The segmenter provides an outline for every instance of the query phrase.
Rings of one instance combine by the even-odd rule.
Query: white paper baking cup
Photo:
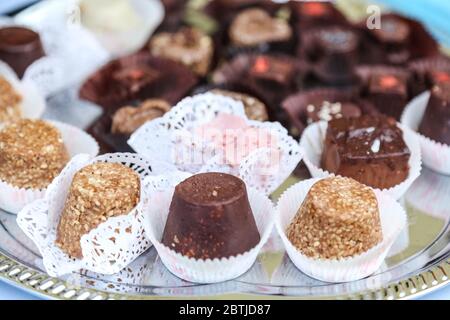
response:
[[[426,91],[412,100],[405,108],[401,118],[401,123],[406,127],[417,133],[418,138],[422,152],[422,156],[424,165],[435,171],[446,175],[450,175],[450,146],[433,140],[419,133],[418,130],[428,104],[430,97],[430,92]]]
[[[48,121],[59,130],[70,157],[71,158],[78,154],[87,154],[92,157],[95,157],[99,151],[99,147],[95,139],[80,129],[71,125],[55,121]],[[46,189],[30,189],[20,188],[0,180],[0,208],[11,213],[16,214],[25,206],[33,201],[44,197]]]
[[[312,177],[317,178],[322,178],[335,175],[321,168],[321,160],[328,123],[321,121],[309,125],[304,131],[300,141],[300,146],[302,149],[303,155],[303,159]],[[419,177],[421,170],[421,151],[419,142],[416,134],[404,126],[397,124],[403,130],[403,138],[411,153],[408,163],[410,168],[407,178],[401,183],[388,189],[377,189],[391,196],[395,199],[399,199],[403,196],[414,181]]]
[[[19,105],[21,112],[23,118],[29,118],[33,119],[40,118],[44,112],[46,107],[46,103],[44,97],[35,84],[30,80],[19,80],[17,76],[13,70],[7,64],[0,60],[0,76],[3,76],[12,86],[15,90],[22,98],[20,105]]]
[[[141,20],[141,24],[136,28],[129,30],[122,31],[110,30],[105,28],[101,30],[100,29],[92,30],[84,25],[81,26],[92,33],[103,47],[107,49],[114,57],[126,55],[136,51],[142,48],[163,20],[165,15],[164,7],[160,0],[129,0],[129,4]],[[67,11],[71,12],[82,13],[80,0],[69,0]]]
[[[178,183],[184,180],[192,174],[182,173],[180,175],[174,174],[155,177],[149,177],[145,179],[146,189],[149,193],[144,225],[145,231],[155,247],[163,263],[170,272],[182,279],[187,281],[199,283],[215,283],[230,280],[238,277],[250,269],[256,260],[259,252],[268,239],[273,229],[275,209],[273,203],[264,193],[251,188],[247,188],[249,200],[261,238],[259,243],[252,249],[244,253],[233,257],[210,260],[198,260],[186,257],[178,253],[161,243],[161,241],[175,187]]]
[[[287,252],[293,263],[304,273],[316,279],[327,282],[346,282],[361,279],[374,273],[382,264],[389,250],[396,239],[406,225],[407,217],[406,213],[402,207],[393,198],[378,190],[374,190],[378,201],[383,238],[382,242],[365,253],[353,257],[342,259],[313,259],[304,255],[292,245],[286,235],[286,230],[298,211],[306,196],[311,187],[321,179],[316,178],[303,181],[296,184],[283,193],[277,205],[276,228],[283,242]]]
[[[153,163],[138,155],[129,153],[113,153],[103,155],[93,158],[86,154],[80,154],[74,157],[66,166],[61,173],[49,186],[44,198],[37,200],[26,206],[18,213],[17,222],[22,231],[34,242],[43,258],[43,264],[47,273],[51,276],[61,276],[82,269],[106,275],[116,274],[152,246],[143,229],[144,212],[143,207],[147,200],[142,181],[146,176],[161,172],[158,163]],[[87,165],[99,162],[120,163],[130,167],[140,176],[141,184],[141,194],[139,203],[128,214],[111,217],[81,237],[80,242],[83,258],[79,259],[71,258],[55,244],[57,236],[57,227],[75,174]]]

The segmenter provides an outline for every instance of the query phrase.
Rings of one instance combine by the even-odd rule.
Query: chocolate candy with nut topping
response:
[[[190,177],[176,186],[170,207],[169,212],[162,239],[164,245],[186,257],[204,260],[218,258],[226,258],[246,252],[256,246],[260,240],[260,236],[249,202],[246,187],[242,180],[232,175],[220,173],[202,173]]]
[[[314,48],[318,53],[317,61],[314,68],[317,76],[323,81],[332,84],[341,84],[351,82],[355,79],[355,72],[354,68],[359,58],[359,39],[356,33],[349,29],[335,26],[336,27],[329,27],[316,30],[315,40],[316,44]]]
[[[155,56],[161,56],[176,61],[185,65],[195,73],[200,76],[205,76],[209,70],[213,55],[213,39],[196,28],[184,27],[175,33],[164,32],[157,34],[151,38],[149,45],[150,52]]]
[[[352,178],[363,184],[376,188],[383,189],[390,188],[402,182],[409,176],[409,165],[410,151],[403,138],[403,132],[397,125],[395,119],[383,116],[364,115],[358,118],[348,118],[334,119],[329,122],[325,138],[321,161],[322,168],[334,174]]]
[[[130,135],[146,122],[163,116],[171,107],[169,103],[164,100],[158,99],[147,99],[138,106],[137,107],[129,106],[124,106],[116,111],[112,118],[111,132],[114,134]]]
[[[229,31],[229,37],[233,45],[240,46],[257,46],[266,43],[288,41],[291,39],[293,33],[291,27],[286,21],[276,18],[274,18],[264,10],[259,8],[250,8],[240,12],[232,22]]]
[[[331,177],[316,182],[311,188],[294,218],[286,230],[286,235],[293,245],[303,254],[310,258],[317,259],[342,259],[352,257],[366,252],[383,241],[383,237],[377,199],[372,189],[359,183],[353,179],[342,177]]]
[[[81,237],[94,229],[109,218],[127,214],[138,204],[140,197],[140,178],[136,172],[124,165],[117,163],[107,163],[99,162],[87,166],[78,171],[73,178],[65,204],[57,229],[57,237],[56,242],[57,246],[71,257],[80,259],[83,257],[80,242]]]

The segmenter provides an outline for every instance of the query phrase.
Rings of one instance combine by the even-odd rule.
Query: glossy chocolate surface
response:
[[[409,172],[408,160],[410,156],[410,152],[403,138],[403,132],[397,125],[395,119],[382,116],[364,116],[357,118],[343,118],[329,121],[322,156],[322,167],[329,172],[353,178],[362,183],[377,188],[389,188],[396,185],[405,180]]]
[[[261,55],[261,56],[256,57],[250,69],[249,75],[255,79],[260,80],[273,82],[282,85],[289,85],[293,78],[295,70],[293,69],[291,64],[286,61],[277,59],[272,57],[266,56]]]
[[[314,57],[315,70],[319,78],[328,83],[337,85],[343,83],[351,82],[355,77],[354,68],[358,61],[359,55],[359,39],[355,32],[345,28],[339,27],[330,27],[321,29],[317,31],[314,49],[316,57]]]

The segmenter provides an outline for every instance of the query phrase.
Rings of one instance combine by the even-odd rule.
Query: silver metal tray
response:
[[[74,274],[60,279],[52,278],[44,273],[38,251],[17,226],[15,215],[0,211],[0,277],[16,285],[40,295],[53,298],[98,299],[113,299],[134,298],[153,299],[165,297],[196,297],[201,296],[215,298],[275,298],[281,296],[296,298],[345,298],[368,299],[395,299],[421,295],[442,286],[450,281],[450,209],[448,205],[450,197],[450,177],[439,175],[425,168],[421,176],[410,189],[402,201],[408,212],[409,224],[407,230],[396,243],[385,263],[377,273],[365,279],[349,283],[335,284],[325,283],[309,278],[294,266],[282,249],[271,252],[262,253],[255,264],[246,274],[235,280],[219,284],[203,285],[189,283],[179,279],[167,271],[153,248],[135,261],[121,274],[114,276],[106,276],[90,273]],[[45,118],[62,120],[81,127],[86,127],[100,112],[99,107],[77,100],[75,87],[50,99]],[[288,186],[298,180],[292,176],[280,190],[273,195],[274,199]]]
[[[365,279],[348,283],[335,284],[321,282],[308,277],[295,267],[281,248],[274,251],[261,253],[254,265],[247,273],[235,280],[217,284],[202,285],[186,282],[172,275],[161,262],[153,247],[117,276],[106,276],[85,272],[60,278],[49,277],[43,269],[42,262],[37,249],[18,227],[15,221],[16,216],[0,210],[0,279],[42,297],[68,299],[156,299],[177,297],[194,298],[201,297],[205,298],[268,299],[280,298],[315,299],[398,299],[416,297],[441,287],[450,282],[450,176],[442,176],[424,167],[422,174],[401,201],[408,213],[408,227],[395,244],[384,264],[377,273]],[[49,99],[45,118],[61,120],[83,128],[87,127],[101,112],[98,107],[77,99],[77,88],[71,88]],[[292,177],[272,196],[275,200],[281,192],[299,179]],[[272,241],[272,245],[276,245],[276,241]]]

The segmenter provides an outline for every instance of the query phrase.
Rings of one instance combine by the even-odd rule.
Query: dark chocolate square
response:
[[[344,118],[331,120],[328,125],[322,157],[322,167],[333,173],[353,178],[362,183],[380,189],[389,188],[400,183],[405,180],[409,172],[409,163],[410,151],[403,138],[403,132],[397,125],[395,119],[384,116],[369,116],[365,115],[358,118]]]

